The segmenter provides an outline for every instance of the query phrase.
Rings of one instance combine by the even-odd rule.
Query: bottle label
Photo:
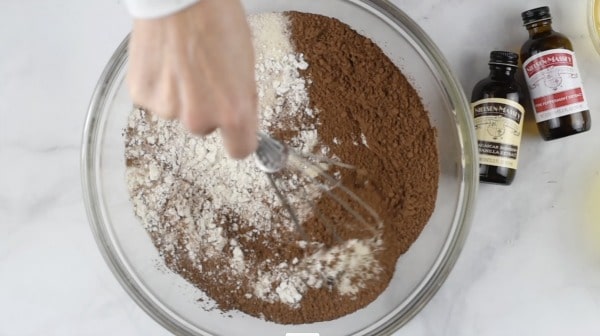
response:
[[[489,165],[517,169],[518,159],[524,120],[525,111],[522,105],[515,101],[501,98],[485,98],[472,103],[472,107],[474,116],[475,129],[478,141],[479,154],[479,163]]]
[[[529,91],[534,111],[535,118],[538,123],[552,119],[588,110],[589,110],[584,94],[582,83],[576,60],[575,55],[572,51],[564,49],[552,49],[537,54],[527,59],[523,64],[523,72]]]

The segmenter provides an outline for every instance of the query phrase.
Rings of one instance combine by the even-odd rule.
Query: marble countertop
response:
[[[128,296],[113,277],[96,247],[84,210],[79,177],[79,149],[83,122],[93,88],[111,54],[130,28],[131,22],[120,0],[17,1],[5,0],[0,5],[0,236],[0,335],[166,335],[170,334],[145,314]],[[600,131],[597,123],[588,133],[552,142],[543,142],[530,122],[526,127],[517,179],[511,187],[482,185],[470,235],[458,262],[439,292],[416,318],[395,335],[405,335],[600,335]],[[468,95],[476,82],[487,75],[487,56],[492,49],[518,50],[527,35],[520,21],[520,11],[546,4],[552,7],[555,28],[569,36],[574,44],[595,122],[600,124],[600,57],[592,47],[585,18],[587,1],[539,0],[480,1],[476,0],[395,0],[397,4],[422,26],[443,52]]]

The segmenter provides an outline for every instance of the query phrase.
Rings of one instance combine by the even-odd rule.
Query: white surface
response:
[[[600,116],[600,56],[595,53],[589,38],[585,20],[586,1],[536,0],[479,1],[475,0],[395,0],[398,4],[426,30],[444,53],[468,95],[476,81],[487,75],[487,56],[493,48],[518,50],[527,35],[520,21],[520,11],[542,5],[550,5],[555,17],[555,27],[573,39],[595,123],[591,132],[553,142],[543,142],[531,122],[527,124],[517,179],[511,187],[481,185],[477,211],[468,241],[456,266],[439,292],[420,314],[395,335],[600,335],[600,267],[599,236],[594,241],[584,225],[600,225],[600,218],[591,215],[592,208],[600,205],[588,200],[589,195],[600,187]],[[0,8],[0,335],[169,335],[167,331],[144,314],[118,285],[99,254],[88,225],[82,202],[79,175],[79,150],[81,130],[89,99],[100,74],[113,51],[128,31],[130,23],[124,7],[118,0],[61,1],[1,0]]]

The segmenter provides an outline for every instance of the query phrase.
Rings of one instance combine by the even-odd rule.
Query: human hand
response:
[[[164,118],[179,118],[183,125],[195,134],[206,135],[219,128],[229,155],[235,158],[244,158],[257,148],[257,99],[254,72],[254,57],[250,31],[243,8],[239,0],[203,0],[183,10],[165,17],[152,19],[135,19],[129,46],[129,67],[127,80],[131,96],[135,103]]]

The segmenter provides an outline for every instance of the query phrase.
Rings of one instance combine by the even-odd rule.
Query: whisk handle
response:
[[[256,162],[259,169],[267,173],[275,173],[283,169],[286,165],[288,157],[288,148],[283,143],[272,138],[268,135],[262,132],[258,132],[258,147],[255,153]]]

